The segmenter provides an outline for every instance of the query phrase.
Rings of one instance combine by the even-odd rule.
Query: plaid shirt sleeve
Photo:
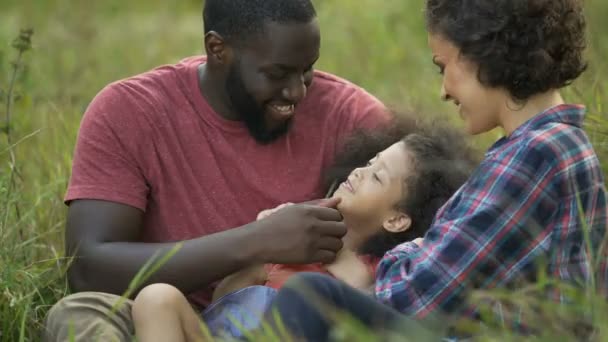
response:
[[[467,182],[438,213],[420,248],[410,242],[401,245],[386,254],[379,265],[376,276],[376,298],[405,314],[422,318],[435,311],[452,312],[459,309],[463,302],[466,288],[487,288],[494,287],[511,279],[523,269],[531,266],[530,260],[547,251],[552,227],[549,223],[557,209],[555,186],[559,161],[555,153],[542,146],[532,147],[528,144],[509,152],[510,158],[489,155],[473,174]]]

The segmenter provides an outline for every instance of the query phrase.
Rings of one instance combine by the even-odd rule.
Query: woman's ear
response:
[[[405,214],[401,212],[395,212],[383,222],[383,228],[389,232],[393,233],[397,233],[405,231],[411,227],[412,221],[409,215]]]

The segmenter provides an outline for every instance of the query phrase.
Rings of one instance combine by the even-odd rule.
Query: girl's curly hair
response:
[[[392,233],[382,230],[366,242],[359,252],[380,257],[386,252],[400,243],[424,236],[431,224],[437,211],[464,183],[479,160],[478,155],[469,145],[464,133],[448,124],[437,121],[415,121],[405,115],[398,115],[403,119],[398,119],[385,129],[369,132],[360,132],[352,136],[344,145],[343,151],[339,154],[333,166],[326,172],[326,185],[343,182],[354,168],[363,166],[379,152],[402,140],[412,159],[411,174],[403,183],[404,197],[395,205],[396,209],[409,215],[412,221],[410,228],[404,232]]]

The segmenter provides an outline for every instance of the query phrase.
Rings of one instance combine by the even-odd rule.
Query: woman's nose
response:
[[[440,95],[442,100],[444,101],[448,101],[452,98],[451,97],[447,92],[443,83],[442,84],[440,91]]]
[[[445,89],[445,85],[444,87],[443,82],[440,89],[440,96],[443,101],[447,101],[447,95]]]

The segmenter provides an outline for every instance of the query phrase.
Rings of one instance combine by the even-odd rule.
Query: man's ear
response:
[[[214,31],[210,31],[205,34],[204,44],[207,57],[207,61],[217,65],[230,65],[232,61],[233,55],[233,49],[229,46],[224,38],[218,33]]]
[[[383,222],[383,228],[389,232],[393,233],[397,233],[405,231],[411,227],[412,221],[410,216],[404,213],[400,212],[395,212]]]

